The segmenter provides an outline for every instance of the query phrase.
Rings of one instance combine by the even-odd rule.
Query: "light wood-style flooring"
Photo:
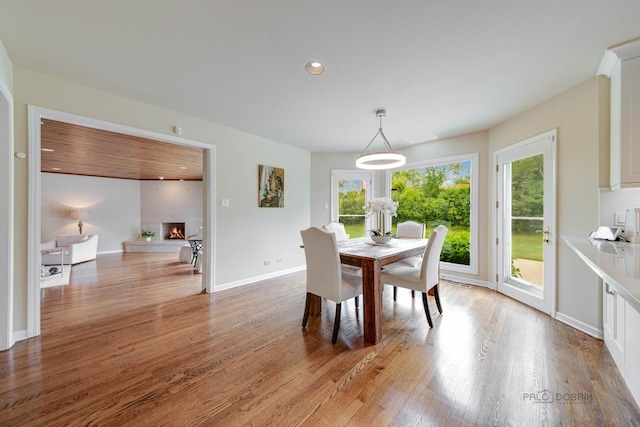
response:
[[[98,256],[98,260],[73,267],[70,286],[42,289],[42,336],[20,342],[0,355],[0,426],[199,426],[343,426],[493,426],[607,426],[640,425],[640,414],[602,342],[515,301],[487,289],[443,281],[440,288],[444,314],[439,316],[431,296],[434,329],[428,328],[420,299],[412,300],[409,291],[398,289],[398,302],[393,304],[391,288],[385,289],[383,305],[383,340],[375,346],[362,343],[362,317],[351,300],[343,305],[341,326],[337,344],[331,344],[334,303],[324,304],[321,316],[312,317],[306,329],[300,328],[305,298],[304,271],[209,295],[200,293],[200,275],[194,275],[188,264],[177,264],[177,254],[126,253]]]

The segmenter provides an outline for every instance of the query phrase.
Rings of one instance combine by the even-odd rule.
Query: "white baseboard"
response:
[[[122,253],[125,251],[122,249],[118,250],[103,251],[97,252],[97,255],[109,254],[118,253]]]
[[[4,349],[1,351],[7,350],[13,346],[16,343],[20,341],[25,340],[28,338],[27,334],[27,330],[21,330],[19,331],[14,331],[11,338],[11,342],[9,342],[10,346],[6,349]]]
[[[292,273],[301,271],[306,270],[306,265],[302,266],[296,267],[262,275],[248,278],[233,282],[222,284],[215,284],[214,292],[225,290],[237,287],[254,283],[260,281],[277,277]]]
[[[599,339],[603,339],[603,331],[585,323],[564,314],[557,311],[555,318],[557,320],[568,325],[585,333],[595,338]]]

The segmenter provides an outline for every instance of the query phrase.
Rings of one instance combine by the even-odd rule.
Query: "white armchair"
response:
[[[41,244],[41,249],[52,249],[61,247],[65,248],[62,260],[65,265],[75,264],[96,259],[98,242],[98,235],[63,235],[57,236],[56,240],[47,242]],[[61,260],[60,254],[41,254],[41,263],[45,265],[59,265]]]

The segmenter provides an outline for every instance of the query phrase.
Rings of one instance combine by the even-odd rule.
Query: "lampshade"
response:
[[[89,218],[89,212],[85,210],[72,210],[70,215],[70,219],[75,220],[85,220]]]
[[[378,131],[356,160],[356,167],[363,169],[379,170],[384,169],[388,169],[401,166],[406,163],[406,157],[403,155],[393,151],[386,137],[383,132],[382,125],[382,117],[386,116],[386,110],[376,110],[376,116],[380,118],[380,125]],[[380,134],[384,147],[384,151],[374,152],[366,154],[367,150],[378,136]]]

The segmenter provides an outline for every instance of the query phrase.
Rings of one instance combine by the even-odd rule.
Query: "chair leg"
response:
[[[397,287],[395,286],[393,286],[393,301],[396,302],[397,294]]]
[[[341,307],[341,303],[337,303],[336,306],[336,310],[334,327],[333,331],[332,344],[336,344],[337,338],[339,327],[340,321]]]
[[[411,290],[411,293],[412,299],[415,299],[415,291],[413,290]]]
[[[433,329],[433,325],[428,306],[427,295],[425,292],[422,292],[423,302],[424,308],[428,323],[431,329],[432,327]]]
[[[431,289],[433,289],[436,303],[440,314],[442,314],[442,309],[439,296],[438,286],[437,284]]]
[[[358,309],[359,307],[359,296],[356,296],[355,299],[355,308]]]
[[[311,293],[307,292],[306,297],[305,308],[303,318],[302,327],[304,328],[306,327],[309,315],[310,308],[311,302]]]

